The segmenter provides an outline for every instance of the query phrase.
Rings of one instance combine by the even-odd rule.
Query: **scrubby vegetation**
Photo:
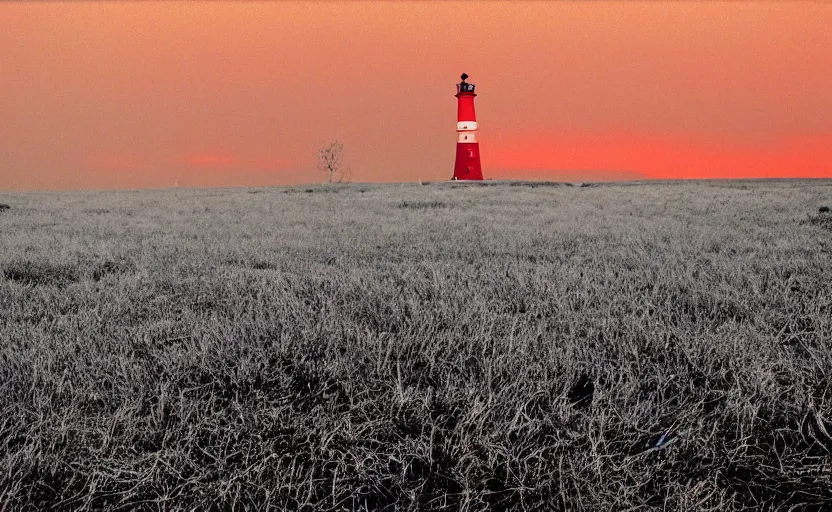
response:
[[[832,231],[832,214],[830,214],[828,207],[820,207],[818,215],[809,215],[807,219],[803,222],[820,227],[829,231]]]
[[[12,510],[156,509],[457,510],[509,509],[528,510],[830,510],[832,505],[832,240],[815,213],[832,195],[830,181],[579,186],[343,185],[334,193],[283,193],[291,189],[146,191],[130,193],[0,194],[21,207],[0,219],[0,506]]]
[[[403,201],[398,204],[399,208],[412,209],[419,210],[417,209],[447,208],[447,203],[440,201],[433,200],[435,201]]]

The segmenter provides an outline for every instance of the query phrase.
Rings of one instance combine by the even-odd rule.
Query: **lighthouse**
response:
[[[453,177],[453,180],[483,180],[477,136],[477,124],[474,104],[475,92],[475,85],[467,82],[468,75],[464,72],[461,76],[462,81],[457,86],[458,109],[457,122],[457,146]]]

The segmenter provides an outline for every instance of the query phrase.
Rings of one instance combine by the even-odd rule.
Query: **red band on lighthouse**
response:
[[[465,81],[469,76],[463,73],[461,83],[457,84],[458,112],[457,121],[457,147],[453,178],[455,180],[483,180],[481,167],[477,132],[478,128],[474,107],[475,85]]]

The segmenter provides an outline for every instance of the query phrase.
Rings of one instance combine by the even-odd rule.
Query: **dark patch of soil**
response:
[[[48,262],[34,261],[21,261],[8,262],[3,270],[4,277],[9,280],[28,285],[49,285],[64,286],[78,280],[77,272],[75,268],[67,264],[56,264]]]

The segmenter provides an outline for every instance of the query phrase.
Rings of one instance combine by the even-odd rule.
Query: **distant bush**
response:
[[[0,212],[11,209],[10,208],[10,206],[6,204],[0,204]]]
[[[422,209],[447,208],[447,204],[441,201],[435,201],[417,201],[413,202],[403,201],[398,204],[398,208],[420,210],[418,209]]]
[[[304,189],[304,193],[333,193],[338,194],[339,190],[337,185],[331,185],[329,186],[326,185],[315,188],[310,188]]]
[[[823,206],[819,208],[819,213],[828,213],[830,212],[830,208],[827,206]]]
[[[539,187],[561,187],[567,184],[557,182],[549,181],[516,181],[509,183],[509,186],[516,187],[538,188]]]

